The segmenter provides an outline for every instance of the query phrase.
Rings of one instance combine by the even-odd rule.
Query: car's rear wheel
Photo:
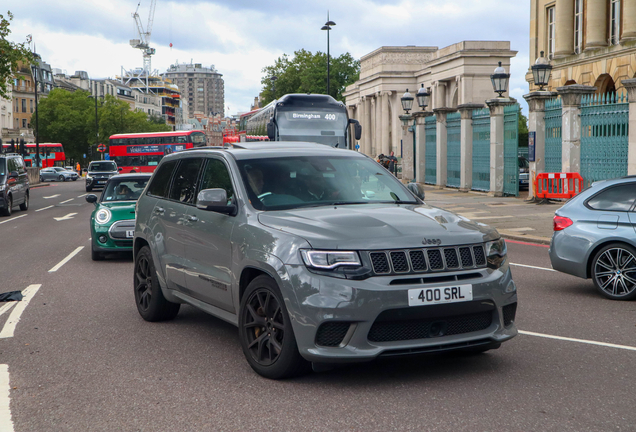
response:
[[[599,250],[592,260],[592,278],[597,289],[601,294],[610,299],[617,300],[631,300],[636,298],[636,249],[628,245],[620,243],[612,243]]]
[[[157,321],[170,320],[176,317],[180,308],[180,304],[170,302],[164,297],[159,284],[151,252],[148,246],[143,246],[136,256],[134,268],[134,294],[138,311],[144,320],[153,322]]]
[[[40,182],[44,182],[44,180],[42,176],[39,177]]]
[[[21,205],[20,203],[20,208],[23,212],[24,211],[28,210],[29,202],[29,195],[27,192],[25,195],[24,201]]]
[[[79,178],[75,177],[71,180],[76,181],[77,181],[77,179]]]
[[[244,354],[248,362],[255,372],[267,378],[281,379],[300,375],[311,371],[311,363],[305,360],[299,353],[290,319],[281,294],[276,282],[272,278],[263,275],[256,278],[248,285],[242,299],[239,315],[239,335]]]
[[[4,209],[2,209],[2,215],[7,216],[11,216],[12,212],[13,201],[11,195],[7,196],[7,207]]]
[[[58,178],[59,181],[65,181],[65,177],[62,175],[61,174]]]

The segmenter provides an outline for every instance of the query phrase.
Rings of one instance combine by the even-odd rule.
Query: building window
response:
[[[22,119],[22,126],[23,128],[27,128],[27,121],[26,119]]]
[[[620,0],[611,0],[610,9],[610,39],[609,41],[610,45],[618,45],[620,37]]]
[[[22,112],[25,113],[27,112],[27,102],[26,104],[27,100],[26,99],[22,99]]]
[[[34,112],[34,108],[33,105],[34,101],[33,100],[29,100],[30,104],[29,103],[30,107],[30,112],[32,113]]]
[[[546,9],[547,15],[547,44],[548,44],[547,48],[548,58],[553,60],[555,49],[555,6]]]
[[[583,0],[575,0],[574,33],[574,37],[575,53],[580,54],[582,50],[583,42]]]

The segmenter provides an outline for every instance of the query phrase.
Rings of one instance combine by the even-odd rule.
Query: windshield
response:
[[[150,177],[145,178],[133,179],[127,179],[111,180],[108,184],[101,197],[101,202],[126,201],[137,200],[143,191]]]
[[[89,167],[89,171],[117,171],[117,167],[115,163],[111,162],[92,162]]]
[[[252,205],[259,210],[278,210],[329,205],[346,205],[378,203],[418,203],[398,180],[387,171],[372,160],[360,157],[349,157],[299,156],[295,157],[243,160],[237,161]]]
[[[335,147],[337,143],[339,148],[345,148],[345,133],[347,125],[347,117],[345,112],[340,112],[329,109],[305,108],[300,108],[289,111],[284,111],[279,108],[276,119],[278,127],[279,136],[281,141],[306,141],[327,144]]]

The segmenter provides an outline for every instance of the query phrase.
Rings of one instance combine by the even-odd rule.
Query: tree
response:
[[[7,38],[10,33],[9,25],[13,17],[12,13],[8,10],[6,18],[0,13],[0,98],[8,99],[12,96],[9,86],[9,81],[13,75],[13,71],[17,69],[19,61],[30,64],[34,61],[33,55],[27,47],[26,42],[22,43],[15,43],[8,40]]]
[[[261,98],[263,106],[276,98],[289,93],[310,93],[325,94],[327,85],[327,55],[319,51],[314,54],[301,48],[291,57],[286,54],[276,60],[274,65],[263,68],[264,76],[261,81],[263,87]],[[359,78],[360,62],[352,57],[348,52],[337,57],[330,57],[330,93],[335,99],[343,101],[342,94],[346,86],[352,84]],[[270,78],[275,75],[278,79],[273,83]]]
[[[529,138],[528,121],[527,117],[520,113],[519,114],[519,119],[518,123],[519,127],[518,136],[518,147],[527,147]]]

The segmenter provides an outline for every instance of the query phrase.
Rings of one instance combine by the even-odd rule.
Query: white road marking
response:
[[[514,263],[510,263],[510,265],[516,266],[529,268],[542,270],[556,272],[556,270],[548,268],[534,266],[521,264]]]
[[[2,315],[12,307],[12,306],[17,303],[15,302],[11,301],[13,302],[7,302],[1,307],[0,308],[0,316]]]
[[[636,351],[636,347],[607,343],[588,340],[572,338],[551,335],[538,333],[519,330],[520,334],[546,338],[566,341],[575,342],[606,347],[628,350],[632,351]]]
[[[80,198],[85,196],[89,194],[87,193],[80,195],[76,198]]]
[[[535,231],[535,229],[530,227],[525,227],[521,228],[509,228],[508,231],[519,232],[531,231]]]
[[[49,272],[55,272],[58,270],[71,259],[77,254],[85,247],[83,246],[79,246],[65,258],[61,261],[55,266],[51,269],[50,268]]]
[[[45,199],[49,199],[54,198],[60,196],[60,194],[56,194],[51,196],[46,197],[42,197]]]
[[[10,383],[8,365],[4,364],[0,364],[0,430],[7,432],[14,432],[14,427],[11,416],[10,405]]]
[[[46,207],[36,210],[36,212],[39,212],[47,209],[52,208],[55,206],[53,205]]]
[[[7,321],[0,332],[0,338],[6,338],[13,337],[16,325],[19,321],[22,314],[32,298],[37,292],[41,286],[41,284],[33,284],[22,290],[23,297],[22,301],[18,302],[9,316]]]
[[[73,198],[70,199],[59,203],[62,204],[63,204],[73,200]]]
[[[20,216],[19,216],[6,220],[2,222],[0,222],[0,224],[3,224],[14,220],[20,218],[27,216],[29,214],[25,214]]]
[[[76,213],[70,213],[62,217],[57,218],[53,218],[58,221],[59,221],[72,219],[74,215],[78,214]]]

